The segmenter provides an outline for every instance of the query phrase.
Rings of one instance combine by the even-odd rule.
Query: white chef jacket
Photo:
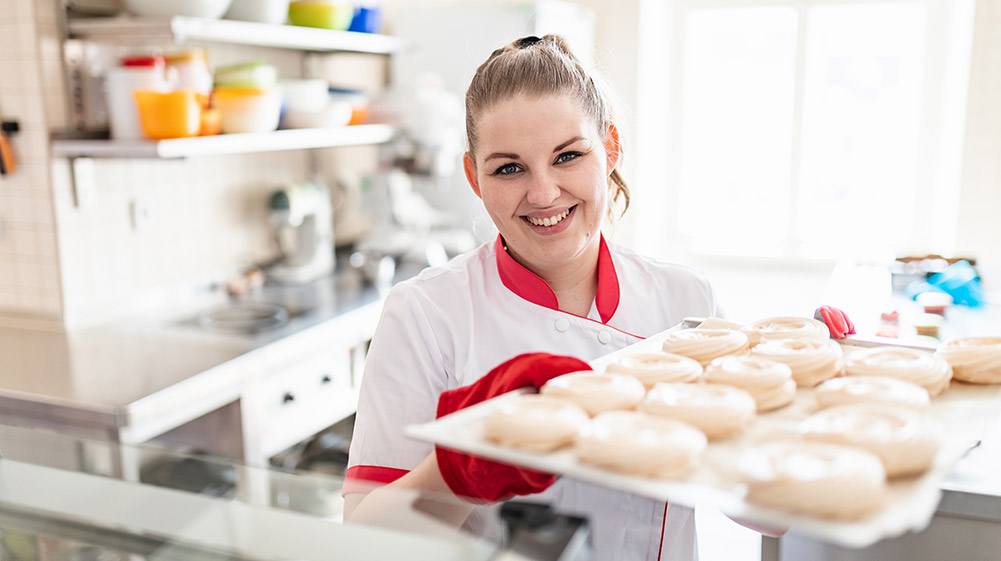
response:
[[[344,493],[361,490],[361,481],[388,483],[408,472],[433,451],[432,445],[407,438],[402,431],[408,425],[433,421],[440,393],[471,383],[505,361],[521,353],[540,352],[569,355],[588,361],[622,348],[679,323],[685,316],[714,316],[716,309],[711,287],[703,278],[686,267],[658,262],[600,241],[597,294],[587,318],[558,310],[556,296],[545,281],[515,261],[505,250],[500,238],[395,286],[388,295],[365,366]],[[550,503],[561,512],[582,514],[590,520],[594,539],[595,560],[697,560],[694,512],[687,508],[619,492],[564,477],[546,491],[529,499]]]

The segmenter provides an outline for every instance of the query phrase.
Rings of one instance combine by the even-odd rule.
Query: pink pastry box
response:
[[[409,426],[405,432],[412,438],[510,464],[552,473],[637,495],[684,505],[716,508],[730,516],[769,527],[788,527],[801,534],[847,547],[866,547],[880,540],[923,529],[932,519],[941,496],[940,486],[955,464],[993,428],[1001,408],[1001,387],[954,383],[921,411],[942,423],[944,438],[932,468],[922,476],[890,480],[884,507],[865,518],[855,521],[830,520],[757,506],[744,500],[745,489],[735,469],[741,454],[758,443],[785,437],[798,438],[798,424],[817,410],[813,389],[798,388],[794,403],[771,412],[758,414],[747,429],[738,436],[710,442],[699,466],[685,478],[670,480],[626,475],[579,463],[570,447],[548,453],[536,453],[498,446],[483,438],[483,421],[498,405],[522,392],[509,393],[426,424]],[[659,351],[668,332],[697,325],[697,321],[688,320],[680,325],[640,342],[590,362],[594,371],[603,372],[607,365],[628,354],[647,351]],[[886,344],[897,344],[895,340],[852,337],[842,343],[846,354],[863,347]]]

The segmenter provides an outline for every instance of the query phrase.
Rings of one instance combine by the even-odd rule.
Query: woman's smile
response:
[[[558,234],[566,230],[570,225],[574,217],[578,205],[576,204],[569,207],[565,207],[561,210],[557,209],[554,211],[540,211],[520,216],[528,229],[537,234],[544,236],[550,236]]]

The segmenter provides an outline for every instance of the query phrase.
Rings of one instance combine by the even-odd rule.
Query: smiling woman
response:
[[[615,126],[611,123],[603,131],[570,95],[538,97],[522,94],[495,104],[482,112],[477,122],[483,141],[464,157],[467,178],[500,232],[509,253],[529,269],[545,278],[559,271],[566,264],[580,258],[593,264],[597,256],[599,234],[609,206],[609,171],[614,169],[619,153]],[[581,315],[585,315],[591,299],[586,298],[582,305]],[[554,278],[558,297],[561,282]]]
[[[709,283],[686,268],[652,261],[606,242],[601,231],[617,201],[628,204],[628,190],[616,170],[621,154],[618,131],[606,95],[558,36],[526,37],[496,51],[477,70],[465,96],[469,149],[464,158],[465,176],[501,234],[496,240],[392,288],[366,363],[345,488],[348,519],[375,524],[397,509],[393,491],[371,490],[373,484],[418,491],[444,505],[435,516],[461,524],[478,511],[472,505],[529,495],[563,509],[587,515],[595,530],[595,559],[697,559],[692,510],[495,463],[409,440],[403,434],[405,426],[428,421],[522,387],[540,388],[556,376],[589,369],[586,361],[613,352],[680,322],[686,316],[712,316],[717,312]],[[597,451],[614,461],[615,451]],[[643,394],[643,384],[626,376]]]

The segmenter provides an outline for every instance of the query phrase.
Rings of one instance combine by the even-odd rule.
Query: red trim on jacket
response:
[[[342,488],[342,494],[362,492],[368,492],[374,487],[391,483],[410,472],[407,470],[389,467],[366,465],[357,465],[351,467],[346,471],[344,484]]]
[[[559,311],[558,300],[552,288],[540,277],[516,261],[506,250],[502,237],[498,236],[495,246],[496,259],[499,275],[504,286],[520,297],[535,304],[554,310]],[[595,297],[595,306],[603,323],[610,321],[618,307],[620,296],[620,287],[611,254],[602,234],[600,238],[597,268],[597,289]]]
[[[663,549],[663,545],[665,536],[666,528],[666,520],[668,512],[669,504],[667,501],[665,504],[662,521],[662,527],[658,551],[657,561],[661,561]]]

